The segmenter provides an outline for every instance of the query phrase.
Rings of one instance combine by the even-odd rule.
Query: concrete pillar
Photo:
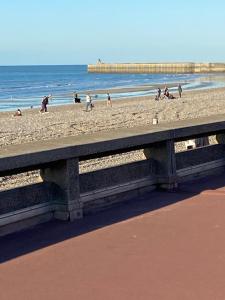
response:
[[[225,133],[221,133],[216,135],[216,139],[219,145],[220,144],[225,144]]]
[[[148,148],[144,149],[144,153],[147,159],[151,159],[153,160],[155,165],[154,170],[154,172],[157,178],[157,181],[160,187],[166,189],[172,189],[177,187],[176,161],[175,156],[175,152],[174,141],[172,140],[168,140],[170,141],[166,141],[157,143],[151,145],[150,144]]]
[[[196,148],[206,146],[210,145],[209,144],[209,138],[207,137],[202,137],[200,138],[196,138],[195,140]]]
[[[62,196],[60,196],[60,200],[56,200],[55,218],[63,220],[68,220],[72,221],[75,219],[82,218],[83,214],[82,208],[82,204],[80,201],[79,175],[79,159],[69,159],[54,163],[50,168],[41,169],[40,175],[41,175],[43,181],[51,182],[57,184],[61,188],[62,192]]]

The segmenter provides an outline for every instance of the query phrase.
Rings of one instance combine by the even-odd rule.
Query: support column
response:
[[[151,159],[153,160],[155,165],[154,170],[155,176],[156,174],[158,184],[161,188],[168,189],[172,189],[177,187],[177,183],[176,164],[175,153],[174,142],[173,140],[169,140],[167,141],[161,142],[150,145],[149,146],[148,148],[144,149],[144,153],[147,159]]]
[[[220,133],[216,135],[216,139],[219,145],[220,144],[225,144],[225,133]]]
[[[42,169],[40,174],[43,180],[44,181],[51,182],[56,184],[60,187],[62,191],[62,195],[59,200],[57,199],[55,203],[56,205],[56,209],[54,214],[57,219],[73,221],[75,219],[82,218],[83,215],[82,204],[80,201],[79,175],[79,161],[76,157],[76,159],[70,159],[61,161],[56,163],[49,168]]]

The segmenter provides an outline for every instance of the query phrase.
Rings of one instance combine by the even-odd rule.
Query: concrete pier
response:
[[[114,63],[110,64],[111,63],[102,63],[92,64],[88,65],[88,72],[92,73],[220,73],[225,72],[225,63],[201,63],[187,62],[185,63],[122,63],[118,64]]]

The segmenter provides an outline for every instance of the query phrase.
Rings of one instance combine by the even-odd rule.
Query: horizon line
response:
[[[11,65],[0,65],[0,67],[19,67],[34,66],[88,66],[88,64],[13,64]]]

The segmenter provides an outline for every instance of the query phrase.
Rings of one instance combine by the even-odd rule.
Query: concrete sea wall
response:
[[[169,190],[175,188],[182,182],[215,174],[224,174],[225,168],[225,115],[217,115],[217,116],[178,121],[143,127],[128,128],[80,136],[72,136],[54,140],[32,142],[28,144],[12,145],[1,149],[0,158],[0,177],[36,170],[40,170],[40,183],[33,184],[0,191],[0,236],[54,219],[69,221],[81,218],[88,214],[111,206],[119,202],[127,201],[158,188]],[[116,154],[128,153],[134,150],[143,150],[145,156],[143,160],[86,173],[80,173],[79,165],[80,161],[87,161],[94,158],[101,158]],[[175,148],[175,143],[184,140],[209,136],[216,134],[218,144],[176,153]]]
[[[92,73],[218,73],[225,72],[225,63],[142,63],[134,63],[116,64],[100,63],[92,64],[88,65],[88,72]]]

